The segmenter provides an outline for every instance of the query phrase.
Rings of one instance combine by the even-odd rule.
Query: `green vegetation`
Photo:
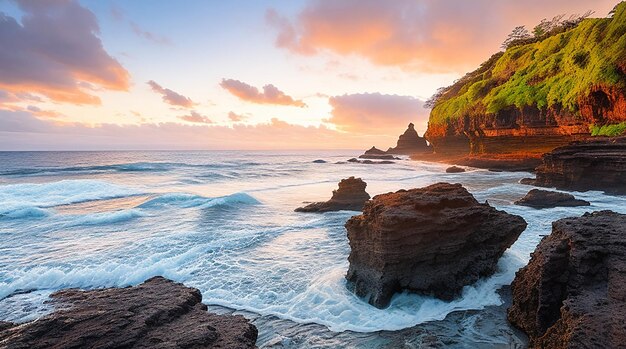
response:
[[[468,74],[451,86],[440,90],[430,101],[432,109],[430,121],[432,125],[443,124],[448,120],[485,113],[494,113],[512,107],[522,108],[526,106],[534,106],[538,108],[560,107],[575,113],[579,111],[577,103],[580,97],[588,95],[594,86],[604,85],[626,89],[626,3],[623,2],[616,6],[612,18],[594,18],[584,19],[571,28],[557,30],[555,34],[546,36],[528,43],[512,45],[505,51],[494,55],[477,70]]]
[[[613,137],[620,136],[626,134],[626,121],[621,123],[617,124],[598,126],[599,125],[590,125],[589,128],[592,136],[604,136]]]

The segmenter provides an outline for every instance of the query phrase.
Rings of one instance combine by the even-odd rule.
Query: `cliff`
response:
[[[606,126],[618,125],[626,121],[626,3],[620,3],[615,9],[612,18],[590,18],[551,34],[510,46],[503,52],[498,53],[482,64],[480,68],[462,78],[453,85],[441,90],[434,98],[426,138],[434,147],[436,153],[453,155],[518,154],[529,157],[535,157],[576,140],[590,136],[590,129]]]

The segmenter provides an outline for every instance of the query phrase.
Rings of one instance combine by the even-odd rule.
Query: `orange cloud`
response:
[[[529,0],[525,1],[511,0],[476,0],[470,1],[448,0],[398,0],[390,1],[368,0],[309,0],[302,11],[294,19],[283,17],[274,10],[269,10],[266,14],[267,23],[277,29],[276,46],[287,49],[299,54],[313,55],[327,50],[341,55],[359,55],[378,65],[395,66],[413,70],[462,71],[473,68],[496,51],[510,30],[520,24],[534,25],[545,17],[552,17],[560,13],[583,13],[590,9],[597,10],[601,17],[614,6],[616,0],[597,0],[592,3],[588,0]]]
[[[295,100],[273,85],[270,84],[263,86],[263,92],[261,92],[255,87],[238,80],[230,79],[223,79],[220,86],[235,96],[242,100],[254,103],[261,104],[288,105],[300,107],[306,107],[306,104],[301,100]]]
[[[239,122],[244,120],[248,117],[247,116],[240,114],[235,113],[232,111],[231,110],[228,114],[228,118],[232,121],[235,122]]]
[[[192,123],[209,124],[213,123],[214,122],[207,117],[200,114],[195,111],[191,111],[189,115],[179,116],[178,118],[185,121]]]
[[[195,103],[191,99],[180,94],[168,88],[164,88],[153,80],[151,80],[146,83],[152,88],[154,92],[161,94],[164,102],[175,106],[179,106],[187,108],[193,107]]]
[[[335,124],[338,129],[349,132],[373,135],[386,135],[397,136],[411,122],[415,123],[418,127],[425,128],[429,113],[423,106],[424,102],[411,96],[389,95],[377,93],[364,93],[330,97],[329,102],[332,107],[331,118],[326,121]]]
[[[24,14],[20,21],[0,12],[0,88],[15,94],[26,93],[40,94],[58,102],[66,102],[78,104],[99,104],[100,100],[95,94],[96,90],[103,89],[124,91],[129,89],[129,74],[122,65],[105,51],[98,35],[99,27],[95,15],[75,1],[40,1],[14,0]]]

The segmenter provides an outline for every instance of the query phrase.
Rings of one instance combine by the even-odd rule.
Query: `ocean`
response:
[[[386,347],[394,334],[419,325],[444,320],[464,311],[488,322],[484,312],[504,303],[498,289],[512,282],[516,270],[525,265],[541,237],[550,233],[551,221],[592,211],[609,209],[626,214],[626,197],[593,192],[574,193],[577,197],[592,202],[590,207],[560,208],[537,210],[512,204],[533,188],[517,183],[530,173],[491,172],[477,169],[458,174],[446,174],[444,164],[402,160],[386,165],[344,163],[359,153],[354,151],[202,151],[196,152],[0,152],[0,320],[22,322],[33,320],[52,310],[46,299],[53,291],[65,288],[94,288],[135,285],[154,275],[161,275],[201,290],[204,302],[218,311],[241,313],[255,321],[260,333],[258,345],[262,348],[337,348]],[[412,294],[398,294],[387,309],[375,309],[346,290],[349,247],[343,223],[358,212],[345,211],[320,214],[297,213],[293,210],[307,202],[328,200],[340,179],[356,175],[366,181],[369,195],[425,186],[437,182],[461,183],[480,201],[525,218],[529,227],[499,261],[497,274],[465,288],[461,298],[450,302]],[[456,335],[457,347],[507,347],[507,338],[478,333]],[[478,325],[465,321],[456,321],[459,334]],[[495,333],[507,323],[493,323]],[[313,163],[320,158],[327,163]],[[454,339],[456,334],[443,334]]]

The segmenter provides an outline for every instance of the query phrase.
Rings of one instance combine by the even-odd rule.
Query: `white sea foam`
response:
[[[166,193],[168,194],[163,194],[140,205],[139,207],[144,208],[167,206],[174,206],[184,208],[199,207],[204,208],[216,206],[235,205],[241,204],[246,205],[252,205],[261,203],[258,200],[246,193],[236,193],[225,196],[213,198],[209,198],[197,195],[186,193]]]
[[[132,220],[132,219],[146,216],[147,214],[138,209],[129,209],[127,210],[121,210],[109,212],[90,213],[90,214],[79,215],[68,224],[70,225],[99,225],[114,224]]]

